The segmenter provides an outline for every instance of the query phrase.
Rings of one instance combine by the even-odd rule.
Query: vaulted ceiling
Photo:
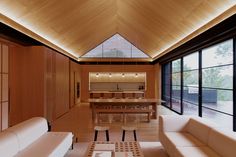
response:
[[[217,24],[223,20],[236,13],[236,0],[151,0],[147,1],[143,0],[19,0],[15,1],[9,0],[0,0],[0,21],[53,48],[60,52],[80,61],[80,57],[110,37],[117,33],[121,35],[141,50],[151,57],[150,61],[157,58],[170,51],[189,40]]]

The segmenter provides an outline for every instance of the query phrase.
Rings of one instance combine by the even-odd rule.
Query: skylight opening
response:
[[[119,34],[115,34],[115,35],[105,41],[101,44],[96,47],[81,57],[84,58],[151,58],[133,45],[121,36]]]

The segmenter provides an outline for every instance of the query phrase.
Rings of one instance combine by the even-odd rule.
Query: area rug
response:
[[[168,156],[165,151],[160,142],[139,142],[142,150],[145,157],[168,157]],[[69,150],[65,157],[85,157],[85,154],[89,144],[89,142],[79,142],[74,144],[74,148],[73,150]]]

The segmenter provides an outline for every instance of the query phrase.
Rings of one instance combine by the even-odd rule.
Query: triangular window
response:
[[[105,41],[101,44],[96,47],[81,57],[88,58],[148,58],[150,57],[137,48],[121,36],[119,34],[115,34],[115,35]]]

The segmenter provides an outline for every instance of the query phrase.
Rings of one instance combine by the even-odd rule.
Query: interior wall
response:
[[[161,87],[162,89],[161,84],[161,77],[162,79],[161,72],[161,65],[158,63],[157,63],[153,66],[155,66],[155,92],[156,96],[155,97],[159,99],[161,99]]]
[[[44,103],[45,105],[44,98],[44,69],[45,65],[44,58],[43,48],[41,47],[36,48],[32,47],[26,47],[13,45],[10,49],[10,105],[11,109],[10,114],[10,125],[13,125],[30,118],[36,116],[45,116],[44,109]]]
[[[70,105],[69,98],[70,78],[69,58],[43,46],[32,46],[26,47],[19,45],[13,45],[10,49],[10,98],[11,102],[10,107],[10,125],[14,125],[29,118],[37,116],[41,116],[47,118],[48,122],[52,122],[70,110]]]
[[[55,65],[56,75],[55,84],[56,82],[55,89],[56,87],[55,104],[55,119],[59,118],[61,116],[65,113],[69,111],[69,72],[69,58],[64,56],[64,55],[57,53],[56,54]]]
[[[70,107],[72,107],[79,104],[80,100],[81,91],[80,86],[81,88],[81,69],[79,64],[71,60],[70,61]]]
[[[81,92],[81,101],[83,102],[87,102],[89,97],[89,72],[146,72],[146,86],[145,97],[148,98],[156,98],[155,81],[155,66],[153,65],[81,65]]]
[[[23,118],[23,108],[21,104],[23,100],[22,99],[21,95],[18,93],[22,93],[22,89],[24,88],[23,83],[22,85],[20,81],[23,76],[22,70],[23,72],[23,67],[17,65],[23,65],[24,60],[22,59],[21,59],[23,54],[24,56],[26,49],[26,48],[22,46],[18,45],[11,45],[9,48],[9,68],[10,75],[9,79],[10,95],[10,105],[9,120],[9,124],[10,126],[17,123],[21,122],[21,121]]]

